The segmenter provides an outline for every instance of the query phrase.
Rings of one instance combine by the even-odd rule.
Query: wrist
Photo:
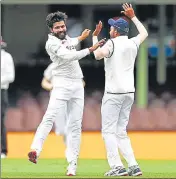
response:
[[[78,37],[79,42],[80,41],[83,41],[84,39],[84,37],[82,35]]]
[[[137,18],[135,15],[130,19],[133,21]]]
[[[90,53],[93,52],[93,48],[91,47],[89,48],[88,48]]]
[[[94,35],[91,37],[94,39],[98,39],[98,36]]]

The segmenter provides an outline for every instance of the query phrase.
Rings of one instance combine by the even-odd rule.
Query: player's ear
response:
[[[53,32],[53,28],[50,28],[50,31]]]

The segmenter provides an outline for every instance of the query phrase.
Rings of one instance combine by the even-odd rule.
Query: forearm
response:
[[[99,48],[96,48],[98,49],[93,52],[96,60],[100,60],[102,55],[100,50],[100,46]],[[94,45],[98,42],[98,37],[97,36],[93,36],[93,40],[92,38],[93,42],[93,46]]]
[[[146,29],[142,23],[140,22],[136,16],[135,16],[131,19],[137,28],[137,30],[138,30],[140,35],[140,39],[141,43],[145,40],[148,35],[148,33]]]
[[[83,36],[78,36],[77,38],[79,42],[83,41],[84,40]]]
[[[99,47],[100,48],[96,48],[98,49],[93,52],[96,60],[100,60],[104,58],[106,56],[103,52],[103,50]],[[98,41],[98,37],[97,36],[93,36],[92,41],[93,39],[93,45],[95,45]]]
[[[60,60],[68,61],[72,61],[79,60],[90,54],[90,52],[88,48],[78,51],[71,52],[63,54],[58,53],[58,56]]]
[[[92,38],[93,44],[94,46],[98,41],[98,37],[97,36],[93,36]],[[100,48],[100,47],[99,46],[99,48]]]

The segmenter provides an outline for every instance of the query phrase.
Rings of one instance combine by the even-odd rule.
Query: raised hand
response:
[[[135,16],[134,10],[131,4],[126,3],[125,2],[122,6],[124,10],[125,11],[121,11],[121,13],[122,13],[131,19]]]
[[[93,33],[92,35],[94,36],[98,36],[102,29],[102,25],[103,26],[101,21],[99,21],[99,22],[96,26],[96,28]]]
[[[81,41],[86,39],[89,35],[91,31],[92,30],[86,29],[82,32],[81,36],[79,36],[79,40]]]

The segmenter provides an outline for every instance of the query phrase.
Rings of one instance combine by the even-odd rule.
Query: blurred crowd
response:
[[[138,108],[135,103],[132,108],[131,115],[131,119],[128,125],[128,130],[176,130],[176,96],[168,92],[165,92],[158,96],[150,91],[148,94],[148,108]],[[42,91],[35,97],[29,92],[23,93],[16,103],[16,106],[9,108],[7,114],[6,126],[8,131],[35,131],[40,122],[48,104],[49,96],[49,92]],[[100,131],[101,125],[101,111],[100,111],[103,92],[101,91],[94,91],[91,93],[85,93],[85,105],[83,119],[83,131]]]

